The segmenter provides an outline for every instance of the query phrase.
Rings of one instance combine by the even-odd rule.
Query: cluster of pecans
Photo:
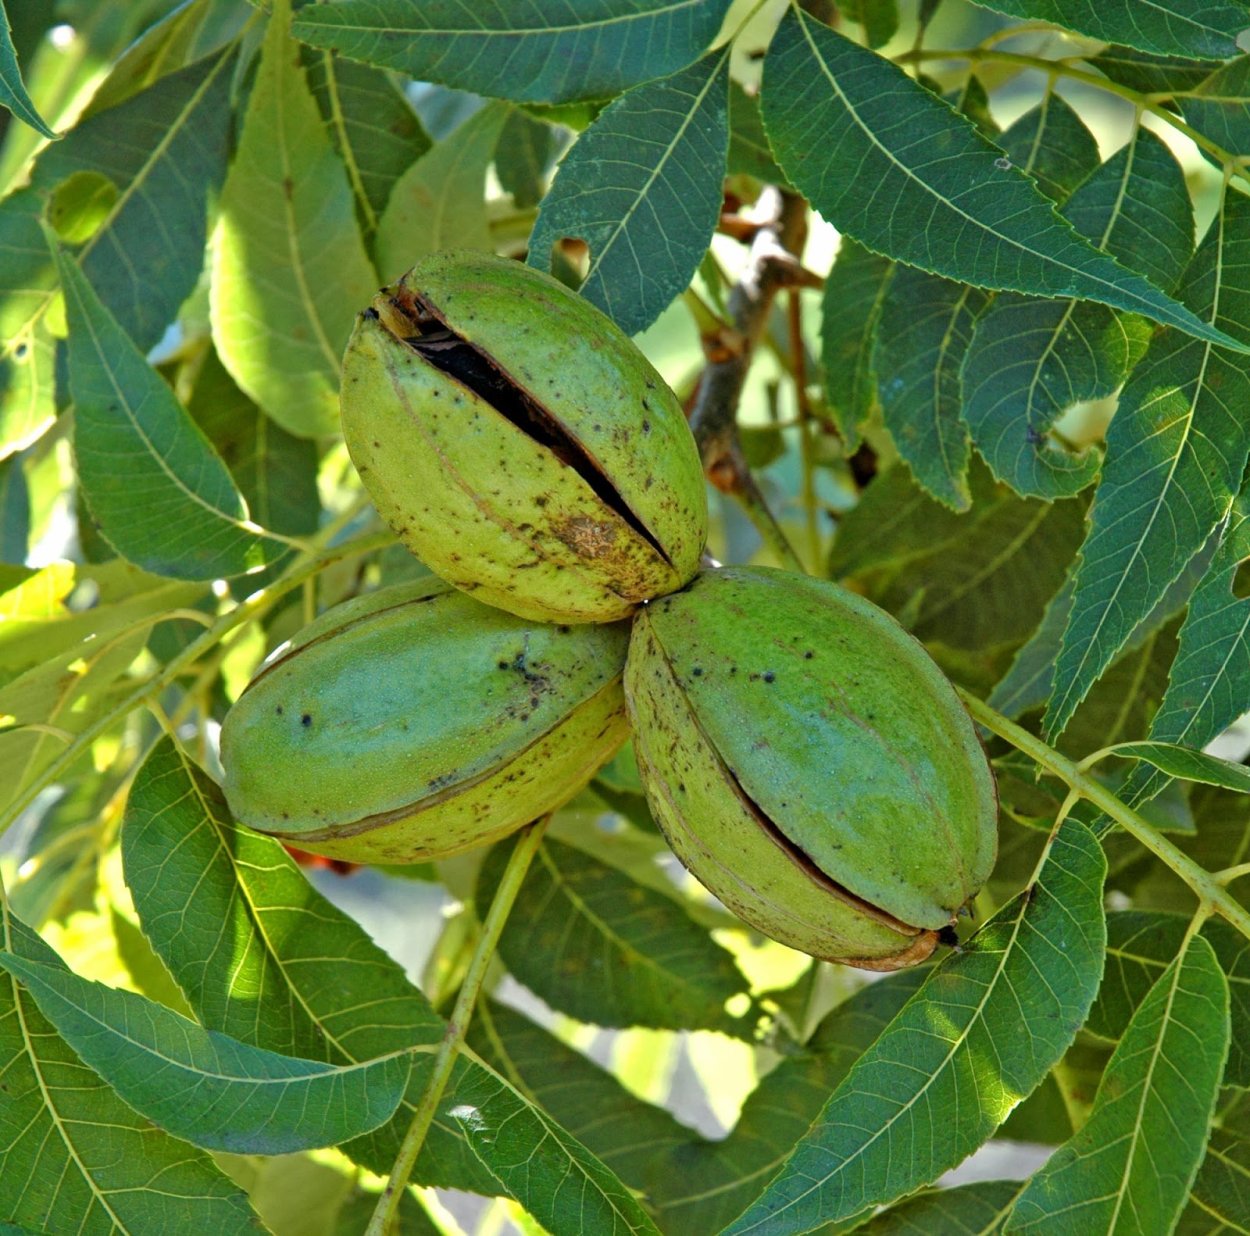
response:
[[[707,531],[706,492],[697,451],[677,400],[635,345],[585,300],[546,275],[493,255],[453,251],[426,259],[361,313],[344,359],[341,420],[350,454],[383,519],[437,577],[380,589],[327,611],[259,672],[227,716],[221,738],[227,800],[240,821],[318,854],[365,863],[433,859],[501,837],[570,799],[630,736],[653,817],[678,857],[722,902],[763,933],[818,957],[885,970],[921,961],[988,876],[996,852],[994,780],[965,709],[926,651],[882,610],[828,582],[760,568],[698,569]]]

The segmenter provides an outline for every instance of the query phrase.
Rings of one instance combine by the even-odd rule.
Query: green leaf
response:
[[[1167,56],[1158,56],[1126,47],[1112,45],[1088,61],[1113,81],[1144,94],[1154,93],[1163,95],[1185,93],[1194,88],[1211,74],[1213,65],[1206,61]]]
[[[945,960],[846,1077],[762,1196],[726,1232],[793,1233],[852,1216],[928,1183],[978,1147],[1021,1099],[1034,1089],[1071,1043],[1092,1004],[1102,967],[1105,930],[1101,901],[1105,859],[1086,827],[1069,818],[1050,845],[1036,883],[998,912],[961,951]]]
[[[231,47],[165,78],[120,105],[82,122],[64,139],[40,154],[31,183],[46,194],[75,172],[90,171],[112,180],[119,193],[107,216],[76,256],[78,265],[102,301],[141,351],[157,344],[203,272],[209,198],[216,194],[224,175],[231,128],[230,84],[237,57]]]
[[[782,169],[826,219],[870,249],[962,283],[1045,296],[1075,296],[1133,311],[1237,351],[1250,350],[1091,246],[1054,212],[1052,203],[966,119],[885,60],[791,8],[780,25],[765,62],[762,102],[766,129]]]
[[[136,777],[123,828],[123,860],[144,931],[205,1025],[248,1043],[343,1065],[418,1047],[406,1095],[393,1121],[344,1147],[355,1160],[377,1172],[388,1172],[428,1079],[433,1050],[446,1026],[396,964],[353,921],[315,892],[278,842],[232,824],[221,790],[167,738],[158,743]],[[414,1180],[490,1194],[509,1193],[558,1236],[579,1236],[580,1232],[652,1231],[644,1212],[606,1168],[511,1083],[476,1061],[461,1057],[414,1172]],[[501,1125],[508,1128],[507,1138],[493,1137]]]
[[[584,239],[590,250],[590,267],[580,293],[632,336],[647,327],[689,283],[709,245],[720,211],[728,145],[728,50],[727,46],[672,76],[635,87],[607,107],[563,157],[554,182],[542,204],[529,245],[529,264],[550,271],[552,248],[564,236]]]
[[[377,281],[363,246],[347,175],[332,145],[287,35],[285,4],[275,4],[235,157],[226,181],[212,247],[210,308],[213,336],[219,355],[239,386],[282,427],[297,436],[310,437],[337,432],[339,362],[357,311],[368,305]]]
[[[77,1053],[131,1106],[167,1131],[204,1148],[245,1153],[274,1154],[338,1144],[389,1120],[403,1095],[412,1062],[406,1053],[397,1053],[357,1065],[334,1067],[258,1049],[200,1026],[143,997],[82,979],[63,968],[0,952],[0,964],[30,992],[42,1012]]]
[[[974,651],[1025,640],[1039,610],[1062,584],[1064,573],[1080,541],[1084,527],[1081,502],[1048,504],[1020,498],[994,481],[979,463],[971,473],[973,503],[970,512],[958,515],[929,497],[897,466],[877,477],[854,508],[842,517],[828,565],[832,578],[854,579],[857,589],[894,614],[904,614],[919,639]]]
[[[1250,403],[1250,375],[1245,364],[1191,338],[1169,330],[1158,335],[1124,389],[1107,437],[1107,455],[1076,577],[1073,605],[1056,669],[1057,690],[1046,716],[1046,733],[1052,736],[1061,730],[1093,683],[1228,513],[1241,481],[1250,447],[1239,410]],[[1250,199],[1232,192],[1183,278],[1184,297],[1196,310],[1244,335],[1250,318]]]
[[[1007,1231],[1014,1233],[1093,1231],[1113,1233],[1171,1231],[1202,1159],[1229,1042],[1228,987],[1209,942],[1197,935],[1158,980],[1132,1018],[1104,1074],[1089,1120],[1034,1176],[1016,1204]]]
[[[1013,1204],[1021,1189],[1020,1183],[1012,1180],[992,1180],[924,1192],[889,1209],[855,1230],[861,1236],[927,1236],[939,1232],[959,1233],[963,1236],[994,1236],[1001,1231]]]
[[[511,194],[518,209],[527,209],[537,205],[544,195],[547,175],[553,160],[554,135],[552,126],[531,116],[521,109],[514,109],[504,124],[495,154],[496,169],[502,189]]]
[[[26,562],[29,549],[30,529],[30,496],[21,459],[11,457],[0,461],[0,563],[19,564]]]
[[[1077,402],[1107,397],[1115,392],[1147,347],[1151,326],[1136,315],[1120,315],[1106,306],[1073,300],[1042,301],[1015,293],[1002,293],[978,319],[962,368],[964,411],[975,444],[996,475],[1021,493],[1049,499],[1073,495],[1095,478],[1100,458],[1094,449],[1073,452],[1048,433],[1055,421]],[[1062,210],[1081,234],[1131,268],[1145,272],[1161,287],[1171,287],[1192,250],[1192,207],[1181,168],[1163,143],[1148,131],[1139,129],[1133,141],[1100,167],[1076,191]]]
[[[1194,129],[1232,155],[1238,155],[1250,149],[1250,55],[1243,55],[1213,72],[1179,101],[1185,121]],[[1243,12],[1243,22],[1250,22],[1250,16]]]
[[[729,85],[729,113],[730,135],[727,157],[727,169],[730,174],[747,174],[767,183],[784,184],[784,178],[776,165],[764,130],[758,94],[748,92],[732,78]]]
[[[878,391],[886,425],[900,454],[919,483],[934,497],[957,513],[969,510],[972,500],[967,477],[970,455],[968,432],[960,416],[961,398],[959,372],[976,317],[986,302],[985,294],[971,287],[934,276],[913,268],[901,268],[894,273],[880,310],[872,366],[878,377]]]
[[[1154,54],[1190,56],[1211,59],[1223,59],[1237,54],[1236,36],[1250,25],[1245,6],[1230,0],[975,0],[979,5],[1018,17],[1050,22],[1094,39],[1125,44]]]
[[[671,1029],[713,1029],[751,1038],[754,1023],[727,1014],[724,1004],[747,987],[731,956],[694,923],[678,901],[647,888],[578,850],[547,838],[538,851],[511,913],[498,953],[512,974],[551,1006],[581,1020],[607,1026],[639,1025]],[[514,843],[504,842],[492,849],[480,874],[476,894],[479,916],[483,919]]]
[[[1061,204],[1100,164],[1097,142],[1072,107],[1056,94],[1048,93],[1039,104],[1026,112],[1007,129],[991,140],[1021,170],[1027,173],[1046,197]]]
[[[827,278],[822,296],[821,358],[826,398],[844,438],[844,449],[849,455],[859,445],[861,428],[869,418],[877,401],[877,375],[873,365],[876,336],[881,311],[895,267],[891,262],[843,236],[832,270]]]
[[[897,0],[844,0],[841,8],[844,16],[862,26],[868,46],[879,49],[894,36],[898,29],[899,19]]]
[[[1150,739],[1201,748],[1250,708],[1250,600],[1238,596],[1235,586],[1241,562],[1250,555],[1250,490],[1244,489],[1236,499],[1217,556],[1195,590],[1179,637],[1179,650],[1171,668],[1168,687],[1150,728]],[[1139,795],[1148,796],[1162,786],[1161,777],[1139,776],[1133,783]]]
[[[8,109],[11,113],[45,138],[54,139],[58,136],[47,124],[39,114],[22,80],[9,22],[3,4],[0,4],[0,104]]]
[[[457,0],[426,0],[417,7],[404,0],[340,0],[301,11],[293,29],[296,37],[315,46],[330,47],[351,58],[396,69],[412,77],[495,97],[532,102],[553,102],[610,97],[641,82],[671,74],[697,58],[717,34],[730,0],[582,0],[572,9],[565,0],[511,0],[506,4],[470,7]]]
[[[70,383],[75,402],[75,450],[79,481],[101,531],[123,556],[148,570],[177,578],[199,580],[246,573],[285,551],[285,547],[265,537],[263,530],[248,519],[245,506],[223,462],[166,385],[108,313],[73,260],[57,245],[55,255],[63,287],[70,330]]]
[[[379,269],[386,280],[395,280],[425,255],[449,248],[494,249],[484,199],[484,181],[505,122],[512,110],[507,104],[495,102],[481,109],[414,163],[396,182],[379,225],[375,246]]]
[[[247,504],[251,517],[265,528],[290,536],[308,535],[318,530],[321,508],[317,487],[317,451],[313,442],[291,435],[266,416],[237,388],[214,351],[209,351],[197,375],[187,410],[206,435],[227,466]]]
[[[1214,756],[1201,751],[1171,743],[1155,741],[1137,741],[1117,744],[1109,749],[1110,753],[1123,757],[1141,760],[1176,778],[1218,786],[1243,793],[1250,792],[1250,768]]]
[[[305,58],[308,83],[348,175],[366,242],[373,236],[396,181],[432,144],[401,88],[386,72],[340,58],[328,51],[309,51]]]
[[[79,1059],[21,986],[7,975],[0,979],[0,1073],[4,1080],[4,1102],[0,1104],[0,1153],[5,1219],[36,1232],[76,1232],[85,1236],[206,1229],[229,1236],[263,1232],[244,1195],[222,1174],[207,1154],[171,1137],[131,1109]],[[10,953],[65,974],[63,964],[32,930],[6,912],[5,941]]]
[[[1122,911],[1108,915],[1107,963],[1103,982],[1086,1026],[1088,1032],[1116,1042],[1123,1036],[1136,1009],[1183,946],[1190,916],[1152,911]],[[1229,983],[1231,1032],[1229,1056],[1223,1080],[1226,1085],[1250,1087],[1250,942],[1225,921],[1213,917],[1204,924],[1202,934],[1212,948]]]
[[[1192,1189],[1189,1203],[1176,1230],[1178,1236],[1198,1236],[1201,1232],[1210,1236],[1250,1233],[1250,1140],[1215,1128]]]

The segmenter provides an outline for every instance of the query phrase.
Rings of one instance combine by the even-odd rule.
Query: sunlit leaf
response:
[[[1033,1090],[1071,1043],[1093,1000],[1102,968],[1105,928],[1101,900],[1105,861],[1093,836],[1070,818],[1052,842],[1036,883],[997,913],[960,952],[944,961],[846,1077],[763,1194],[726,1231],[730,1233],[796,1233],[852,1216],[877,1203],[891,1201],[935,1179],[981,1144],[1021,1099]]]
[[[338,380],[341,355],[356,313],[368,303],[377,283],[357,223],[353,194],[288,37],[286,5],[275,5],[234,159],[222,195],[221,212],[213,238],[211,266],[211,315],[213,336],[219,355],[239,386],[269,415],[292,434],[309,438],[338,430]]]
[[[417,7],[404,0],[340,0],[300,12],[293,31],[298,39],[357,59],[399,70],[409,76],[491,96],[522,101],[549,102],[610,97],[638,83],[669,74],[696,59],[716,35],[730,0],[580,0],[574,9],[563,0],[499,0],[483,5],[466,5],[457,0],[426,0]]]
[[[449,248],[494,249],[483,197],[487,169],[494,155],[502,128],[512,109],[502,103],[490,103],[410,166],[395,184],[380,222],[375,243],[378,267],[385,280],[395,280],[425,255]]]

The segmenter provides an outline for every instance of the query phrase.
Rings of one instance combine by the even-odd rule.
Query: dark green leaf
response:
[[[746,174],[768,183],[783,183],[784,179],[776,165],[765,133],[757,94],[749,94],[735,81],[731,80],[729,90],[729,113],[730,135],[727,159],[728,171],[732,174]]]
[[[690,282],[710,242],[720,211],[728,141],[728,51],[725,47],[672,76],[635,87],[605,109],[562,159],[557,176],[541,207],[530,242],[529,264],[550,271],[552,248],[562,237],[577,237],[587,242],[591,263],[580,293],[630,335],[645,329]]]
[[[861,429],[877,402],[877,376],[873,366],[877,326],[894,268],[893,263],[844,237],[825,285],[822,300],[822,361],[826,398],[842,433],[846,452],[850,453],[859,445]]]
[[[316,46],[331,47],[349,57],[398,70],[418,80],[427,80],[486,95],[521,101],[548,102],[609,97],[643,81],[670,74],[695,60],[717,34],[730,0],[581,0],[572,10],[565,0],[515,0],[469,7],[457,0],[426,0],[418,6],[403,0],[343,0],[302,10],[293,30],[297,38]]]
[[[878,376],[878,392],[886,424],[900,454],[919,483],[940,502],[958,512],[968,511],[972,500],[967,477],[970,454],[968,431],[961,417],[960,369],[977,315],[986,302],[985,294],[974,288],[930,275],[913,267],[895,270],[880,310],[872,366]]]
[[[1123,43],[1147,52],[1222,60],[1237,53],[1236,38],[1250,23],[1245,6],[1231,0],[1049,0],[975,0],[979,4],[1013,16],[1051,22],[1098,40]]]
[[[924,1192],[897,1205],[855,1230],[862,1236],[931,1236],[937,1232],[958,1233],[962,1236],[994,1236],[1001,1231],[1012,1206],[1022,1187],[1019,1182],[1010,1180],[978,1181],[957,1187]]]
[[[727,1014],[724,1004],[738,994],[745,1000],[746,983],[729,954],[690,918],[678,901],[645,887],[581,851],[549,839],[540,847],[512,910],[498,953],[513,975],[553,1007],[579,1019],[607,1026],[640,1025],[672,1029],[708,1028],[750,1038],[753,1022]],[[476,893],[479,915],[483,919],[514,844],[505,841],[492,850],[480,874]]]
[[[80,484],[103,534],[125,558],[155,573],[199,581],[244,573],[286,551],[248,519],[242,499],[222,461],[171,392],[108,313],[73,260],[58,245],[56,252],[70,325],[70,382],[75,401],[75,451]]]
[[[1080,502],[1048,504],[1019,498],[1004,486],[996,485],[982,465],[972,469],[972,510],[957,515],[927,496],[897,466],[875,479],[857,506],[842,518],[828,566],[834,578],[850,578],[874,601],[895,614],[903,614],[919,638],[973,651],[1024,640],[1046,600],[1058,589],[1082,535],[1083,520]]]
[[[1074,453],[1049,433],[1054,422],[1077,402],[1107,397],[1116,391],[1149,342],[1150,324],[1138,316],[1119,314],[1105,306],[1073,300],[1041,301],[1014,293],[1003,293],[979,317],[962,369],[964,412],[975,443],[995,474],[1019,492],[1049,499],[1072,495],[1094,479],[1100,455],[1090,448]],[[1161,140],[1141,129],[1132,142],[1095,171],[1073,195],[1062,211],[1082,235],[1132,268],[1147,273],[1161,287],[1171,287],[1192,250],[1193,214],[1182,171]]]
[[[1191,338],[1169,330],[1158,335],[1125,387],[1109,431],[1103,475],[1091,512],[1091,529],[1080,554],[1072,610],[1057,665],[1058,688],[1047,713],[1046,733],[1059,733],[1091,686],[1226,516],[1242,480],[1250,445],[1239,410],[1250,403],[1250,373],[1244,363]],[[1232,191],[1182,280],[1185,299],[1198,312],[1245,336],[1250,318],[1250,200]]]
[[[1052,204],[971,123],[887,61],[791,9],[783,20],[765,61],[763,112],[773,150],[786,174],[830,222],[871,249],[962,283],[1048,296],[1077,296],[1137,312],[1237,351],[1250,350],[1096,250],[1055,214]]]
[[[1238,155],[1250,152],[1250,55],[1244,55],[1218,69],[1180,100],[1183,116],[1192,127],[1231,155]],[[1250,16],[1243,12],[1243,21],[1250,21]]]
[[[40,116],[22,80],[9,22],[3,4],[0,4],[0,105],[8,108],[11,113],[46,138],[55,139],[57,135]]]
[[[1188,915],[1141,911],[1124,911],[1108,915],[1107,963],[1103,982],[1086,1027],[1092,1033],[1116,1042],[1122,1037],[1135,1010],[1181,949],[1189,923]],[[1250,1087],[1250,943],[1237,930],[1221,919],[1209,919],[1201,932],[1211,945],[1229,984],[1232,1033],[1229,1056],[1224,1078],[1225,1084]]]
[[[308,83],[348,175],[366,241],[374,234],[396,181],[411,164],[432,146],[402,89],[386,72],[337,57],[328,51],[309,51],[306,57]]]
[[[1250,1140],[1214,1129],[1201,1167],[1191,1189],[1190,1202],[1176,1230],[1178,1236],[1211,1236],[1250,1233]]]
[[[26,562],[29,546],[30,522],[30,499],[21,458],[11,457],[0,462],[0,563],[19,564]]]
[[[1100,164],[1096,140],[1074,110],[1059,96],[1050,91],[1038,105],[1027,112],[993,140],[1013,164],[1031,177],[1045,196],[1057,203],[1062,203]]]
[[[221,211],[213,241],[211,268],[211,317],[213,338],[222,361],[242,390],[282,427],[297,436],[313,437],[338,431],[338,384],[341,355],[357,312],[369,303],[377,281],[361,240],[353,194],[286,32],[286,5],[275,5],[234,159],[222,194]]]
[[[846,1077],[762,1196],[727,1229],[727,1233],[795,1233],[850,1216],[929,1183],[980,1145],[1020,1100],[1034,1089],[1071,1043],[1092,1004],[1102,968],[1105,928],[1101,901],[1105,859],[1088,829],[1069,818],[1051,844],[1036,883],[992,917],[963,950],[944,961]]]
[[[456,248],[494,249],[484,199],[484,182],[504,124],[512,110],[508,105],[496,102],[483,107],[413,164],[396,182],[379,225],[375,243],[378,267],[387,280],[396,279],[422,258],[441,249]]]
[[[897,0],[842,0],[841,11],[846,18],[863,26],[868,47],[880,48],[892,38],[898,29],[899,19]]]
[[[411,1065],[410,1056],[401,1053],[338,1068],[257,1049],[198,1025],[143,997],[79,978],[64,968],[0,952],[0,964],[30,992],[42,1012],[80,1056],[107,1081],[124,1101],[168,1132],[205,1148],[247,1153],[273,1154],[337,1144],[389,1120],[403,1095]]]
[[[6,975],[0,981],[0,1064],[5,1102],[0,1103],[0,1214],[24,1229],[44,1233],[74,1232],[89,1236],[156,1231],[191,1231],[204,1227],[223,1236],[240,1236],[264,1231],[241,1192],[219,1170],[207,1154],[173,1138],[133,1111],[70,1049],[22,986]],[[11,916],[5,915],[5,936],[8,952],[66,975],[63,964],[32,930]]]
[[[1113,81],[1141,93],[1174,94],[1191,90],[1211,74],[1213,67],[1210,62],[1169,56],[1159,56],[1122,46],[1112,45],[1088,61]]]
[[[1198,935],[1160,977],[1136,1011],[1106,1069],[1089,1121],[1035,1175],[1017,1202],[1007,1229],[1011,1233],[1069,1233],[1080,1230],[1115,1232],[1166,1232],[1172,1230],[1202,1158],[1229,1041],[1228,987],[1209,943]]]
[[[553,157],[553,131],[550,125],[534,118],[522,110],[516,108],[508,117],[504,125],[495,155],[496,168],[502,188],[511,195],[518,208],[525,209],[535,206],[544,196],[546,179]]]

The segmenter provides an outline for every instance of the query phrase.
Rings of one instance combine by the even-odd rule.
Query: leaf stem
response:
[[[1067,784],[1071,791],[1088,800],[1133,836],[1140,844],[1159,858],[1184,881],[1199,900],[1200,907],[1220,914],[1250,940],[1250,912],[1227,892],[1219,878],[1199,865],[1103,785],[1042,740],[1000,714],[971,693],[957,686],[957,690],[973,718]]]
[[[546,815],[522,830],[499,883],[433,1063],[433,1069],[393,1166],[390,1177],[365,1231],[365,1236],[385,1236],[392,1231],[400,1202],[451,1075],[466,1034],[480,990],[512,906],[543,837],[550,815]]]

